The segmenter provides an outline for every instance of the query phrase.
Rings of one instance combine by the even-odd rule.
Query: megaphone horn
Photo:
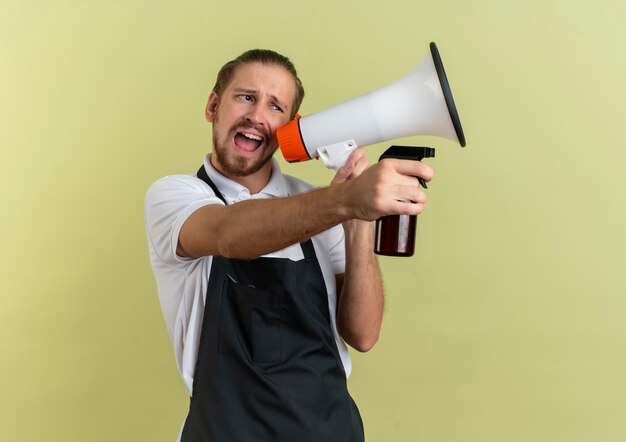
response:
[[[450,139],[465,147],[465,139],[460,121],[440,55],[435,42],[430,44],[430,54],[424,57],[417,67],[393,83],[358,97],[316,113],[303,117],[298,117],[276,131],[277,138],[284,158],[289,162],[298,162],[320,157],[327,167],[336,169],[344,165],[352,150],[359,146],[364,146],[401,137],[416,135],[432,135]]]

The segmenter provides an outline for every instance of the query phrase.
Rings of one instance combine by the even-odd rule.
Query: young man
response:
[[[350,442],[364,440],[362,421],[345,385],[352,366],[345,343],[360,351],[368,351],[378,340],[383,310],[383,289],[373,247],[372,220],[388,214],[420,214],[426,201],[415,176],[430,180],[434,171],[423,162],[387,160],[370,167],[361,148],[356,150],[328,187],[319,189],[282,173],[272,156],[278,147],[274,132],[294,116],[305,94],[293,65],[286,57],[269,50],[251,50],[223,66],[204,112],[213,129],[213,149],[196,175],[168,176],[151,185],[146,198],[147,230],[151,259],[168,331],[173,342],[179,369],[191,398],[190,410],[179,437],[181,441],[226,441],[230,442],[271,441]]]

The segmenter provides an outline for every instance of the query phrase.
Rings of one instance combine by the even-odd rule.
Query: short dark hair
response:
[[[259,63],[267,65],[274,65],[283,67],[293,76],[296,86],[296,92],[291,113],[291,118],[293,118],[298,110],[304,98],[304,90],[301,81],[298,77],[296,69],[293,63],[286,57],[272,50],[264,49],[253,49],[245,52],[235,59],[225,64],[218,73],[215,85],[212,90],[219,96],[228,85],[232,79],[238,67],[245,64],[254,63]]]

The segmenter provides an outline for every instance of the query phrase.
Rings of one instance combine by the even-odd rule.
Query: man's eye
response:
[[[243,94],[245,95],[240,95],[239,98],[244,101],[251,101],[253,100],[252,96],[248,95]]]
[[[284,111],[282,109],[282,108],[276,105],[272,105],[272,109],[280,112]]]

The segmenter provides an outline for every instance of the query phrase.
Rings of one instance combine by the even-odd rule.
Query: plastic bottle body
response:
[[[378,219],[375,224],[375,237],[374,252],[379,255],[408,257],[414,255],[416,230],[417,216],[413,215],[390,215]]]

